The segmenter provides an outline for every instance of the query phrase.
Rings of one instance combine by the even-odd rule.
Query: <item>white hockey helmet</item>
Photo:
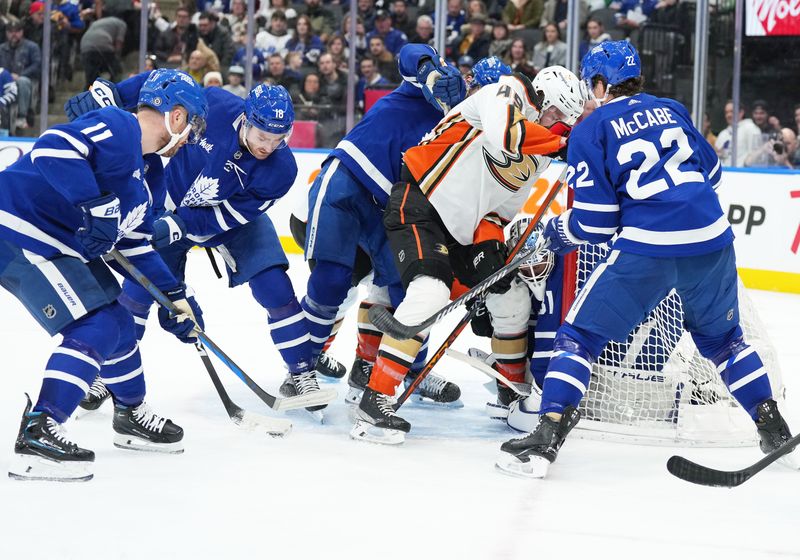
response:
[[[553,253],[545,249],[541,249],[520,265],[518,269],[518,276],[524,281],[540,301],[544,293],[545,284],[555,265],[555,258]],[[523,217],[514,222],[509,229],[507,244],[509,250],[513,249],[520,237],[531,221],[531,217]],[[540,222],[526,241],[524,246],[521,250],[527,250],[534,247],[544,228],[543,224]]]
[[[532,82],[534,93],[534,101],[538,106],[539,112],[543,113],[552,106],[558,109],[565,117],[564,123],[572,127],[583,112],[584,104],[588,96],[585,84],[579,80],[575,74],[561,66],[550,66],[540,71],[535,77]]]

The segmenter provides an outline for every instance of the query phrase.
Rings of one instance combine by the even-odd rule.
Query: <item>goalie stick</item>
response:
[[[795,435],[779,448],[771,452],[755,463],[743,469],[735,471],[729,471],[719,470],[700,465],[680,456],[672,456],[667,463],[667,469],[673,475],[688,482],[701,485],[716,487],[726,487],[730,488],[739,486],[768,466],[782,457],[792,452],[800,443],[800,435]]]
[[[227,366],[263,401],[273,410],[280,411],[319,405],[327,404],[336,398],[337,394],[334,389],[328,389],[317,391],[307,395],[300,395],[292,397],[276,397],[266,392],[251,378],[218,346],[198,327],[195,331],[200,342],[209,349]],[[181,314],[170,299],[165,295],[142,273],[124,256],[115,248],[109,254],[115,260],[139,283],[152,295],[158,304],[164,307],[174,315]]]
[[[511,381],[489,365],[478,359],[455,350],[447,348],[446,355],[469,365],[478,371],[498,381],[507,387],[520,397],[524,398],[530,395],[530,393],[520,389],[518,385]]]
[[[436,313],[418,325],[406,325],[395,319],[391,312],[383,305],[373,305],[368,312],[369,318],[373,325],[383,332],[399,340],[407,340],[436,323],[453,310],[468,301],[481,296],[493,285],[515,270],[526,260],[536,253],[540,247],[538,243],[532,248],[524,251],[520,251],[529,236],[541,220],[545,212],[557,195],[563,185],[567,170],[567,165],[551,188],[536,214],[508,256],[507,264],[441,309]],[[463,320],[457,325],[462,328]]]
[[[292,425],[290,421],[280,418],[272,418],[244,410],[233,402],[224,387],[203,345],[199,341],[195,346],[229,417],[235,424],[249,431],[264,431],[269,435],[275,437],[283,437],[291,431]]]

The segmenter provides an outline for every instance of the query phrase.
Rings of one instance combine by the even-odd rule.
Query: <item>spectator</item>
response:
[[[265,53],[259,49],[255,48],[254,47],[252,61],[252,76],[253,82],[261,81],[261,76],[266,73],[268,64]],[[239,66],[246,70],[246,47],[241,47],[235,52],[232,62],[232,66]]]
[[[473,60],[479,60],[488,56],[491,37],[485,30],[486,24],[486,16],[479,14],[471,17],[468,27],[469,31],[465,36],[461,37],[458,43],[457,54],[462,56],[466,55],[470,56]]]
[[[742,167],[748,154],[761,148],[763,143],[760,129],[755,125],[751,119],[745,119],[746,108],[744,104],[740,104],[739,113],[739,120],[737,124],[737,155],[736,162],[732,164],[731,149],[733,114],[733,102],[729,100],[725,106],[725,118],[729,126],[719,133],[715,144],[715,148],[723,166],[731,166]]]
[[[521,29],[538,27],[541,21],[544,5],[543,0],[509,0],[502,12],[502,19],[507,24],[510,31],[513,31]]]
[[[521,39],[514,39],[511,44],[508,54],[504,61],[507,64],[511,67],[513,71],[522,73],[531,79],[535,78],[536,72],[530,63],[529,57],[525,47],[525,42]]]
[[[208,12],[204,12],[200,15],[197,27],[199,36],[212,51],[216,54],[221,67],[227,68],[231,63],[234,52],[234,46],[230,35],[227,29],[221,26],[217,25],[218,19],[214,13]]]
[[[462,8],[462,0],[448,0],[447,5],[447,9],[445,45],[450,45],[456,41],[460,35],[462,26],[467,23],[467,17],[466,13]]]
[[[410,42],[415,43],[419,43],[431,45],[433,44],[434,25],[433,19],[427,15],[420,15],[417,19],[414,33],[410,37]]]
[[[301,52],[292,51],[287,54],[286,59],[286,65],[288,69],[302,76],[303,56]]]
[[[326,52],[331,55],[338,70],[346,72],[348,71],[348,65],[346,45],[344,39],[341,35],[337,34],[331,36],[326,45]]]
[[[189,54],[197,48],[198,38],[198,31],[196,26],[190,22],[190,11],[184,7],[178,7],[175,13],[175,20],[169,29],[160,33],[155,43],[154,51],[159,61],[174,64],[179,64],[188,59]]]
[[[248,94],[247,88],[243,85],[244,79],[244,68],[238,65],[234,65],[229,68],[228,75],[228,83],[222,88],[242,98],[246,98]]]
[[[329,36],[337,26],[333,14],[329,9],[325,8],[321,5],[321,0],[305,0],[304,9],[300,12],[306,15],[310,23],[310,27],[314,34],[319,36],[319,38],[323,43],[327,40]]]
[[[779,120],[775,116],[771,116],[769,112],[769,104],[764,100],[760,99],[754,101],[752,105],[752,111],[751,116],[753,121],[760,130],[764,136],[764,140],[766,140],[768,136],[780,130],[781,128]]]
[[[145,58],[144,65],[144,70],[149,72],[155,70],[159,68],[155,55],[147,54]]]
[[[474,60],[471,56],[467,55],[462,55],[458,60],[458,68],[462,76],[466,79],[467,77],[472,75],[472,70],[474,66]]]
[[[598,19],[594,18],[590,18],[587,23],[586,27],[587,39],[581,42],[579,49],[579,58],[581,61],[586,54],[595,46],[607,40],[612,40],[609,34],[605,32],[603,23]]]
[[[330,103],[334,105],[343,105],[346,99],[347,83],[347,74],[339,71],[336,67],[332,56],[328,53],[325,53],[320,56],[318,66],[320,81],[320,88],[322,96]]]
[[[315,73],[311,72],[303,78],[301,90],[293,100],[298,120],[318,120],[320,113],[318,106],[322,101],[320,89],[320,77]]]
[[[502,59],[506,57],[512,41],[510,37],[507,25],[503,22],[496,22],[492,28],[492,40],[489,47],[489,56],[496,56]]]
[[[287,68],[283,58],[280,54],[274,53],[268,57],[268,71],[264,78],[265,81],[273,85],[281,85],[293,96],[299,90],[301,78],[301,75]]]
[[[287,45],[292,37],[288,30],[288,25],[286,15],[281,10],[275,10],[272,14],[270,21],[270,26],[268,30],[264,30],[258,33],[255,38],[255,46],[269,54],[277,53],[283,57],[288,52]]]
[[[102,18],[93,23],[81,38],[80,45],[81,60],[85,74],[85,89],[89,87],[101,73],[108,71],[111,81],[117,81],[122,72],[120,56],[127,29],[125,22],[114,16]]]
[[[540,27],[544,27],[551,22],[556,24],[562,34],[566,31],[567,21],[567,14],[568,0],[545,0]],[[579,0],[578,9],[579,7],[579,22],[585,22],[589,11],[587,0]],[[602,8],[605,8],[605,4],[601,0]]]
[[[377,63],[378,71],[392,83],[400,83],[400,77],[395,59],[390,52],[386,49],[382,38],[378,36],[373,36],[369,42],[369,49],[370,55]]]
[[[360,70],[361,76],[356,85],[356,94],[355,96],[359,109],[364,110],[365,88],[383,85],[388,85],[389,83],[377,70],[377,65],[373,59],[369,58],[364,58],[360,63]]]
[[[365,29],[371,32],[374,28],[375,11],[374,0],[357,0],[357,15],[363,22]]]
[[[192,76],[199,85],[203,83],[205,75],[209,72],[220,70],[219,61],[215,52],[208,47],[202,40],[198,40],[197,49],[191,53],[188,61],[183,69]]]
[[[396,56],[402,47],[408,43],[408,38],[404,33],[392,27],[392,22],[390,14],[384,10],[377,10],[375,17],[375,29],[371,32],[367,34],[367,41],[369,41],[374,37],[378,37],[382,38],[386,48],[391,54]]]
[[[80,16],[80,8],[77,3],[73,3],[69,0],[54,0],[53,4],[53,8],[58,13],[53,13],[51,17],[59,31],[66,31],[72,34],[80,33],[86,27]]]
[[[294,36],[288,41],[286,46],[289,51],[295,51],[303,53],[304,65],[312,67],[316,65],[320,55],[324,49],[324,45],[319,36],[313,33],[311,24],[311,20],[308,15],[303,14],[297,18],[295,27]]]
[[[220,25],[226,27],[230,34],[234,49],[245,45],[246,39],[247,21],[246,4],[245,0],[232,0],[231,5],[231,13],[222,15]]]
[[[467,7],[467,21],[476,16],[484,16],[484,21],[488,20],[488,12],[486,4],[481,0],[469,0]]]
[[[393,27],[403,33],[408,37],[412,36],[415,32],[416,22],[412,20],[409,16],[407,8],[406,0],[394,0],[391,5],[392,21]]]
[[[779,131],[770,134],[769,140],[760,148],[748,154],[745,160],[745,166],[750,167],[776,167],[794,169],[793,161],[797,148],[797,136],[790,128],[784,128]]]
[[[6,42],[0,45],[0,66],[10,72],[18,87],[18,117],[15,124],[18,129],[25,129],[33,124],[33,113],[31,106],[33,88],[37,87],[41,73],[41,51],[39,46],[30,40],[23,38],[23,24],[17,20],[11,20],[6,27]]]
[[[566,66],[567,56],[567,46],[560,38],[559,27],[554,23],[550,23],[545,26],[543,36],[543,40],[535,45],[533,59],[533,67],[537,73],[544,68],[555,65]]]
[[[716,145],[717,136],[713,132],[711,128],[711,121],[708,113],[704,113],[703,120],[703,128],[702,132],[704,137],[708,143],[712,146]]]
[[[268,0],[264,3],[264,7],[258,14],[264,17],[266,21],[270,21],[273,11],[279,10],[283,11],[288,21],[293,22],[297,17],[297,11],[292,6],[290,0]]]
[[[45,6],[44,2],[38,1],[30,3],[29,11],[29,15],[23,19],[23,33],[26,38],[38,45],[41,50],[43,35],[43,26],[45,14],[44,10]]]
[[[0,94],[0,126],[4,131],[0,135],[9,136],[9,131],[13,131],[15,123],[11,122],[11,107],[17,102],[17,86],[10,72],[4,68],[0,68],[0,86],[3,90]]]
[[[207,88],[210,87],[223,87],[222,75],[219,71],[211,71],[206,73],[203,79],[203,87]]]
[[[356,57],[359,60],[365,56],[367,51],[368,45],[366,38],[366,29],[360,16],[357,16],[356,23]],[[349,28],[350,18],[349,14],[344,16],[341,29],[341,35],[346,41],[349,36]],[[346,42],[346,51],[349,57],[350,47]]]

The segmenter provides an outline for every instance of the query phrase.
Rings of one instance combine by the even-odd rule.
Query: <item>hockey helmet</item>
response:
[[[547,279],[554,269],[555,263],[555,257],[553,253],[545,249],[541,249],[523,262],[518,269],[518,275],[540,299],[544,292],[544,287]],[[513,249],[520,237],[531,221],[531,217],[523,217],[514,222],[509,229],[507,244],[509,250]],[[535,247],[538,239],[542,233],[545,226],[540,222],[526,241],[521,251],[529,250]]]
[[[639,77],[641,73],[641,63],[639,55],[633,44],[626,40],[618,41],[605,41],[589,50],[582,60],[581,67],[581,78],[585,83],[590,92],[592,91],[592,79],[600,74],[610,86],[617,85],[628,79]]]
[[[537,74],[532,83],[534,94],[533,100],[541,114],[553,106],[564,115],[564,122],[571,127],[583,113],[584,103],[587,98],[587,93],[584,86],[574,73],[561,66],[551,66],[542,70]]]
[[[475,64],[472,70],[472,80],[470,83],[470,88],[482,87],[492,83],[497,83],[502,75],[511,75],[512,69],[496,56],[482,58]]]
[[[165,114],[165,120],[169,131],[172,137],[169,144],[158,152],[165,152],[187,134],[189,134],[188,143],[197,143],[205,132],[206,120],[208,107],[204,91],[191,76],[184,72],[172,69],[157,69],[150,74],[140,89],[138,103],[139,107],[146,106]],[[183,107],[187,112],[187,120],[190,125],[183,133],[177,134],[171,132],[168,113],[176,106]]]
[[[275,134],[284,134],[288,138],[291,133],[295,116],[292,102],[288,92],[283,86],[262,84],[252,89],[245,100],[245,115],[249,124],[263,131]]]

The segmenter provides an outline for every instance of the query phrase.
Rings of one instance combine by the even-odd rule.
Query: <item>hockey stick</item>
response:
[[[715,487],[737,487],[777,460],[793,451],[800,443],[800,435],[795,435],[780,447],[767,455],[757,462],[743,469],[735,471],[726,471],[714,469],[700,465],[680,456],[672,456],[667,463],[667,469],[674,476],[691,483]]]
[[[529,396],[530,392],[526,392],[522,390],[514,383],[490,366],[482,361],[452,349],[447,349],[446,355],[469,365],[484,374],[498,381],[523,398]]]
[[[554,183],[536,214],[509,255],[506,265],[442,308],[435,314],[418,325],[406,325],[395,319],[391,312],[383,305],[374,305],[368,310],[369,318],[373,325],[383,332],[399,340],[405,340],[413,338],[419,332],[433,325],[456,308],[468,301],[483,295],[492,286],[514,271],[526,260],[539,251],[539,244],[523,252],[521,249],[530,234],[543,217],[544,213],[553,201],[563,185],[567,170],[566,165],[558,180]]]
[[[198,342],[195,346],[218,394],[226,411],[233,422],[244,429],[252,431],[259,431],[264,430],[269,435],[276,437],[283,437],[291,431],[292,425],[290,421],[280,418],[271,418],[244,410],[232,401],[220,380],[211,360],[202,344]]]
[[[506,260],[507,264],[491,277],[489,279],[497,277],[492,284],[506,275],[496,276],[503,270],[515,270],[528,256],[520,256],[520,251],[541,220],[560,190],[565,178],[567,170],[566,166],[548,194],[545,200],[527,226],[510,252]],[[435,353],[430,358],[418,375],[399,397],[395,406],[395,411],[403,404],[424,379],[443,356],[447,350],[470,322],[477,312],[478,304],[472,306]],[[476,289],[474,288],[444,308],[432,319],[431,325],[439,320],[452,305],[464,300]],[[390,314],[386,308],[380,308],[398,325],[405,327]],[[538,242],[535,247],[529,251],[521,253],[529,256],[536,253],[538,249]],[[372,316],[372,311],[377,305],[369,310],[370,320],[377,326]],[[395,335],[389,330],[380,329],[392,336]],[[485,286],[484,291],[492,285]],[[476,297],[482,296],[482,291]],[[428,327],[424,326],[421,330]]]
[[[263,401],[273,410],[280,411],[319,405],[327,404],[336,398],[337,394],[334,389],[328,389],[317,391],[307,395],[300,395],[286,398],[273,396],[265,391],[253,380],[218,346],[208,337],[202,329],[196,327],[195,331],[200,342],[209,349],[227,366]],[[164,307],[175,316],[181,313],[169,299],[140,271],[126,258],[116,248],[110,252],[111,257],[151,294],[158,304]]]

